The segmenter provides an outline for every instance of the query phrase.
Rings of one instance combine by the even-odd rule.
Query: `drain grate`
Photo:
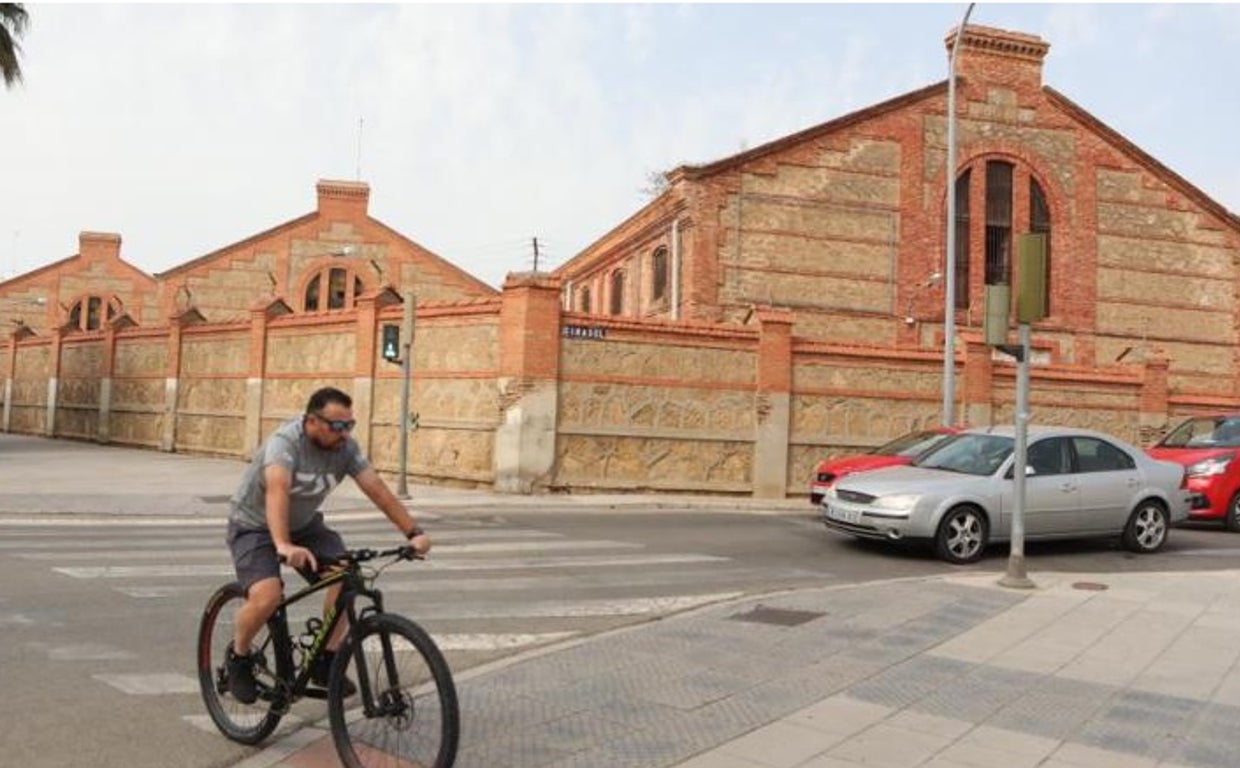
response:
[[[216,495],[214,496],[203,496],[197,497],[203,502],[209,504],[218,504],[229,503],[231,496],[227,495]]]
[[[748,611],[727,617],[732,620],[753,622],[786,627],[797,626],[827,615],[826,613],[788,609],[774,608],[759,605]]]
[[[1085,581],[1071,584],[1074,589],[1086,591],[1104,591],[1108,589],[1108,585],[1095,582],[1083,582]]]

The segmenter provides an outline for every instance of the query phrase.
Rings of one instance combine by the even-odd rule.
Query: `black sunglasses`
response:
[[[340,420],[325,418],[320,412],[309,412],[326,425],[332,432],[341,433],[353,430],[356,425],[356,419]]]

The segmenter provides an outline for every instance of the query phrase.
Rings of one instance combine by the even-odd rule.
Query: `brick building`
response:
[[[946,80],[713,163],[679,167],[667,174],[667,190],[559,269],[565,309],[606,315],[743,322],[757,305],[793,309],[795,337],[902,350],[943,348],[946,182]],[[1049,236],[1049,316],[1033,328],[1039,360],[1050,365],[1091,368],[1165,355],[1170,361],[1169,385],[1175,393],[1231,397],[1238,394],[1240,219],[1042,80],[1042,64],[1050,45],[1037,36],[969,25],[957,61],[957,327],[964,340],[980,333],[985,283],[1010,281],[1016,235],[1041,231]]]
[[[780,496],[805,493],[811,468],[824,456],[856,452],[941,417],[944,285],[947,83],[938,83],[715,163],[672,170],[667,190],[554,273],[510,274],[497,292],[368,216],[365,184],[320,182],[316,210],[151,278],[120,260],[118,236],[83,233],[81,254],[0,284],[0,312],[11,330],[0,346],[1,430],[245,458],[278,421],[299,412],[308,391],[328,383],[353,392],[359,440],[380,470],[397,472],[402,425],[413,422],[407,473],[419,480],[483,485],[510,492],[562,489],[648,490]],[[1050,315],[1035,325],[1031,402],[1035,422],[1093,427],[1142,443],[1183,415],[1239,406],[1240,219],[1041,81],[1048,44],[1034,36],[969,26],[958,63],[958,206],[957,410],[970,425],[1011,422],[1015,405],[1015,366],[981,342],[982,287],[1012,278],[1012,244],[1022,232],[1044,232],[1050,243]],[[402,289],[418,292],[411,401],[417,420],[402,418],[400,369],[378,355],[381,325],[400,322]]]

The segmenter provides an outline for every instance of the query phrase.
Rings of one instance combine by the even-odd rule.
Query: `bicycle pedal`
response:
[[[328,695],[327,689],[315,686],[307,686],[303,694],[307,698],[325,700]]]

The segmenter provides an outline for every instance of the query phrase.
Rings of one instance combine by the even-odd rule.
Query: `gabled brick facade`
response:
[[[794,311],[793,335],[801,338],[892,349],[941,349],[944,320],[947,82],[941,82],[711,164],[675,168],[662,195],[555,271],[564,284],[564,306],[580,311],[583,288],[590,290],[593,313],[611,314],[613,286],[624,286],[620,314],[743,323],[756,306],[773,305]],[[962,338],[980,333],[987,268],[988,198],[992,216],[1005,220],[1010,256],[990,268],[1011,278],[1016,236],[1050,222],[1050,316],[1034,326],[1034,340],[1049,364],[1097,368],[1164,355],[1170,360],[1169,385],[1175,392],[1234,397],[1239,376],[1240,219],[1042,81],[1042,61],[1051,46],[1035,35],[971,26],[966,28],[957,67],[957,176],[970,174],[959,238],[968,246],[968,269],[959,282],[957,326]],[[666,303],[651,302],[650,260],[659,248],[668,249],[673,290]],[[995,200],[1006,200],[1006,211],[994,212]]]

